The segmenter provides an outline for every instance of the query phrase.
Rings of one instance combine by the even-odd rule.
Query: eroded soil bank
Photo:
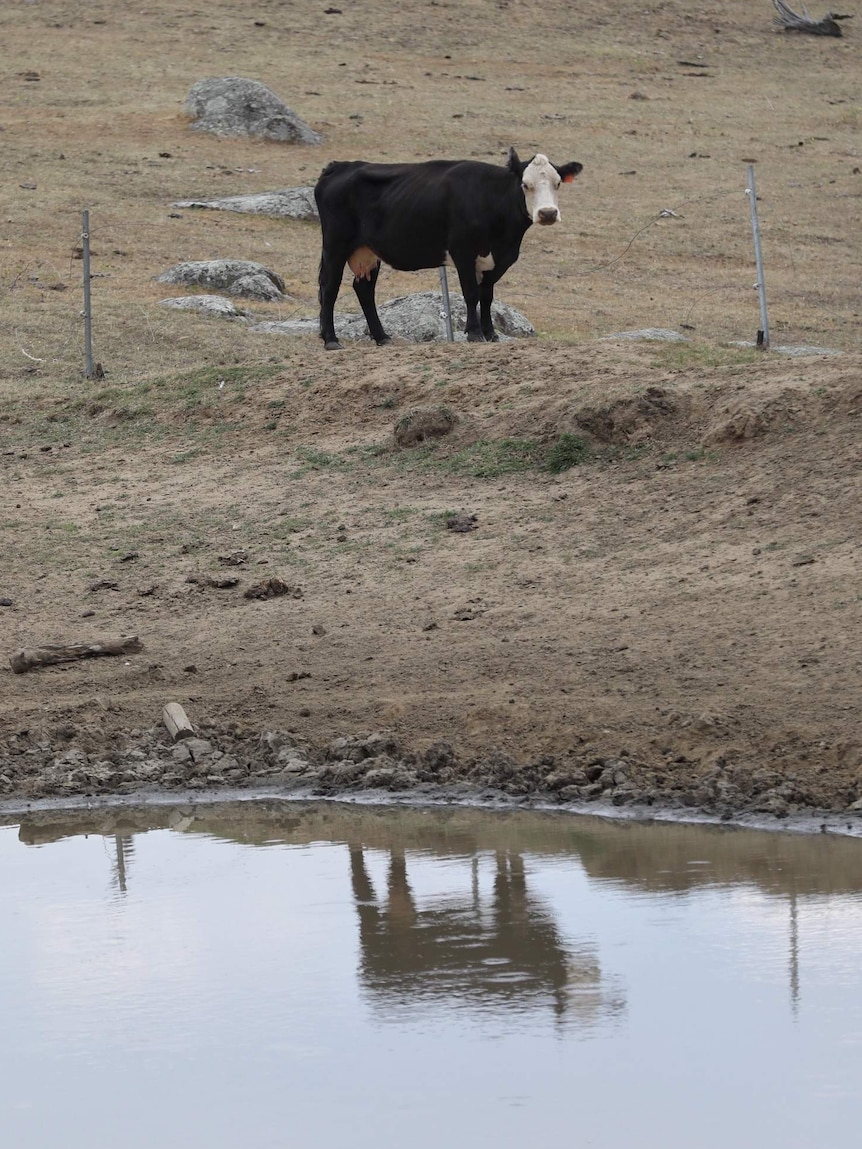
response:
[[[602,757],[589,747],[557,757],[547,754],[532,762],[519,762],[500,752],[483,757],[460,757],[449,743],[438,743],[421,752],[406,751],[387,734],[337,738],[323,750],[307,746],[288,734],[268,731],[256,738],[224,726],[214,726],[175,744],[160,728],[111,739],[113,745],[88,753],[59,739],[56,744],[13,739],[5,757],[19,781],[0,804],[0,816],[42,808],[112,805],[136,806],[173,800],[198,805],[229,797],[337,799],[421,805],[431,803],[551,808],[640,819],[703,820],[862,836],[862,817],[852,784],[842,793],[828,777],[813,786],[795,774],[766,769],[753,771],[719,762],[704,771],[678,760],[654,768],[629,757]]]
[[[542,801],[785,821],[810,812],[853,827],[862,808],[862,652],[859,584],[861,371],[858,356],[793,361],[744,353],[609,345],[577,348],[535,341],[498,347],[353,349],[334,363],[313,345],[298,345],[265,377],[219,389],[212,408],[198,413],[197,453],[182,452],[169,393],[132,448],[121,394],[75,414],[74,435],[63,422],[35,442],[25,419],[7,428],[23,440],[3,455],[8,512],[2,615],[5,654],[50,643],[138,634],[142,651],[13,674],[6,660],[0,721],[0,797],[9,801],[265,787],[330,795],[366,792]],[[399,447],[393,431],[404,411],[435,410],[442,401],[457,418],[440,440]],[[185,705],[197,737],[172,746],[160,714],[170,700]],[[563,471],[548,468],[550,453],[578,441],[580,452]],[[262,599],[245,593],[268,579],[280,579],[288,594]],[[40,418],[69,408],[46,399]]]

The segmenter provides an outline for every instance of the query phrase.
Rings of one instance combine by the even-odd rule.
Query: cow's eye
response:
[[[526,181],[522,181],[522,189],[526,191],[529,190],[529,186],[527,182]]]

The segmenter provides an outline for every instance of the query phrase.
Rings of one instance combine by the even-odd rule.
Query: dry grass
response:
[[[31,390],[45,382],[77,382],[81,370],[80,211],[91,209],[96,357],[117,383],[210,365],[263,362],[282,353],[279,340],[250,335],[240,324],[205,320],[165,309],[154,276],[180,259],[238,256],[270,264],[286,278],[292,299],[281,307],[256,307],[266,317],[314,314],[318,243],[316,226],[228,214],[171,210],[175,199],[259,191],[311,182],[330,157],[422,158],[443,153],[497,160],[509,145],[585,162],[585,174],[563,202],[564,227],[527,236],[521,261],[505,279],[500,296],[525,311],[541,331],[577,341],[633,326],[688,327],[707,342],[752,337],[758,323],[745,190],[745,160],[757,159],[773,328],[778,341],[827,343],[848,348],[861,346],[858,287],[862,274],[858,243],[862,179],[859,173],[857,59],[853,39],[822,42],[772,33],[768,14],[736,0],[693,13],[683,4],[665,3],[648,13],[630,0],[615,6],[486,2],[448,5],[343,3],[341,15],[324,16],[319,4],[213,2],[202,9],[185,1],[142,9],[43,0],[6,8],[0,21],[9,66],[0,111],[3,150],[0,386]],[[319,149],[222,140],[189,131],[181,106],[191,84],[206,75],[244,75],[265,81],[326,136]],[[381,291],[389,297],[425,285],[421,277],[386,274]]]

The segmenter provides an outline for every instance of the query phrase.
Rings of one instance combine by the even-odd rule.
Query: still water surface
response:
[[[548,815],[243,803],[213,807],[33,816],[19,825],[0,825],[0,1136],[7,1149],[301,1148],[306,1149],[504,1149],[540,1144],[616,1149],[857,1149],[862,1142],[862,841],[668,825],[644,826]]]

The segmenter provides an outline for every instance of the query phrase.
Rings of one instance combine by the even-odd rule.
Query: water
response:
[[[173,1148],[427,1149],[544,1144],[649,1149],[858,1149],[862,1124],[862,843],[853,840],[666,825],[643,826],[547,815],[242,803],[217,807],[35,815],[19,826],[0,825],[0,1131],[8,1149]]]

